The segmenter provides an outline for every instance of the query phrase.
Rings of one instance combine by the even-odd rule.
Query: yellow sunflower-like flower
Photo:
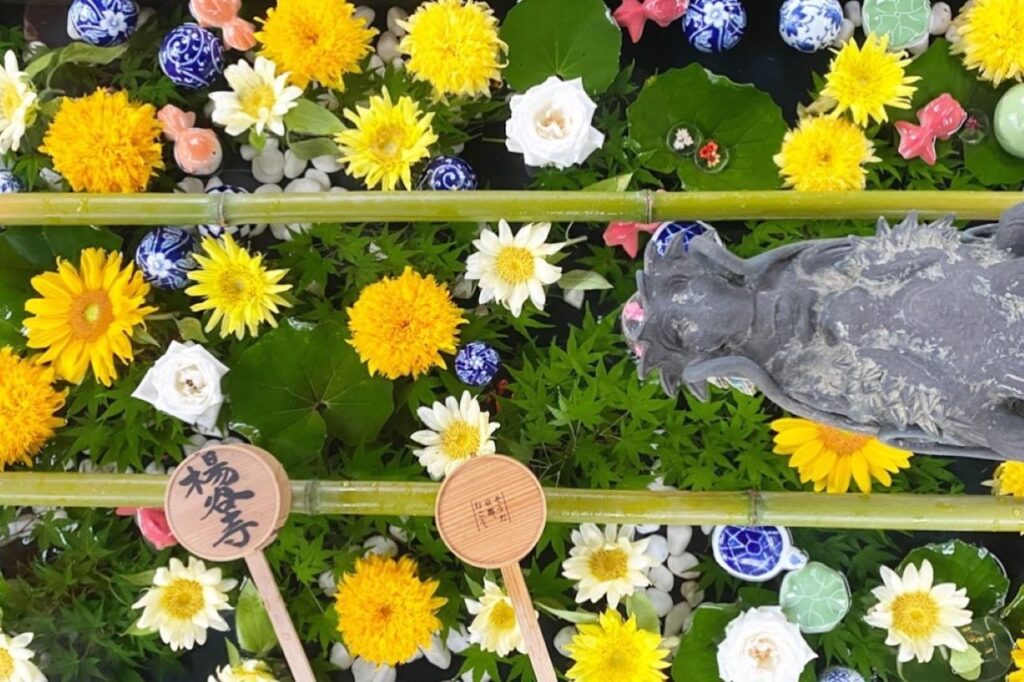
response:
[[[312,80],[339,90],[344,90],[343,76],[347,74],[361,72],[360,62],[371,50],[371,40],[378,32],[368,27],[363,19],[355,16],[355,6],[346,0],[278,0],[274,8],[269,9],[265,19],[257,19],[263,29],[254,35],[262,44],[260,54],[274,62],[281,70],[289,73],[289,81],[304,89]]]
[[[880,161],[874,154],[874,147],[861,128],[844,119],[827,117],[812,117],[802,119],[796,128],[785,135],[780,152],[773,157],[786,186],[801,191],[840,191],[863,190],[866,184],[867,171],[863,164]]]
[[[431,83],[437,96],[453,95],[482,96],[489,93],[491,81],[500,80],[504,54],[508,47],[498,38],[498,23],[490,7],[485,3],[472,0],[434,0],[421,5],[408,21],[400,21],[399,25],[407,31],[400,44],[401,51],[410,57],[406,67],[416,79]]]
[[[997,495],[1004,495],[1016,497],[1024,497],[1024,462],[1012,461],[1007,461],[1000,464],[996,469],[994,475],[994,480],[986,482],[993,487],[993,493]]]
[[[861,126],[867,126],[871,118],[880,122],[889,120],[886,107],[909,109],[911,100],[917,86],[911,85],[921,78],[906,75],[905,68],[910,62],[904,52],[893,53],[888,51],[888,36],[879,37],[869,33],[861,47],[852,40],[837,51],[826,77],[826,86],[821,90],[821,95],[836,102],[834,116],[849,111],[854,121]]]
[[[164,168],[160,136],[162,128],[153,105],[132,103],[124,91],[111,92],[98,90],[92,94],[79,98],[63,98],[38,150],[52,157],[54,169],[64,177],[75,191],[122,193],[144,191],[155,171]]]
[[[122,268],[122,255],[90,247],[81,252],[79,269],[65,260],[57,260],[57,272],[46,272],[32,278],[31,285],[43,297],[27,300],[25,310],[34,315],[24,321],[30,349],[46,349],[38,361],[53,364],[55,376],[76,384],[81,382],[90,366],[97,380],[108,387],[118,375],[114,360],[115,355],[128,365],[134,359],[131,338],[134,327],[144,325],[145,317],[157,309],[145,305],[145,299],[151,288],[130,262]]]
[[[363,178],[367,187],[372,189],[378,185],[385,191],[394,190],[400,180],[407,190],[412,188],[411,167],[419,161],[429,156],[429,146],[438,140],[431,126],[433,113],[421,113],[419,106],[409,96],[402,96],[394,103],[385,87],[381,95],[370,97],[368,108],[357,106],[355,111],[345,109],[344,116],[355,126],[337,134],[335,140],[342,154],[339,161],[347,166],[346,172],[354,178]]]
[[[909,461],[913,453],[889,446],[873,437],[846,431],[799,418],[785,418],[772,421],[771,426],[775,432],[775,454],[790,456],[788,464],[799,472],[801,482],[813,481],[815,492],[844,493],[848,491],[852,478],[863,493],[870,493],[873,478],[886,487],[891,486],[892,480],[890,474],[909,467]]]
[[[208,237],[204,239],[202,245],[205,255],[195,254],[199,268],[189,272],[188,277],[197,283],[185,290],[185,294],[205,299],[190,308],[196,312],[213,310],[204,330],[210,331],[220,323],[221,338],[233,335],[238,339],[244,338],[246,330],[253,336],[257,336],[259,328],[264,322],[276,327],[275,314],[279,312],[279,307],[291,307],[280,294],[291,289],[291,285],[280,283],[288,270],[268,270],[263,264],[263,254],[252,254],[237,244],[230,235],[225,235],[222,241]]]
[[[598,623],[582,624],[578,626],[578,632],[567,647],[568,652],[574,663],[567,673],[567,679],[582,682],[659,682],[667,678],[662,671],[670,665],[666,658],[670,652],[663,645],[661,636],[657,633],[638,628],[634,616],[625,621],[615,609],[608,609],[601,615]]]
[[[7,466],[20,462],[31,466],[33,456],[39,452],[44,444],[53,437],[56,429],[64,425],[66,421],[54,415],[63,407],[67,392],[54,390],[55,375],[52,368],[20,357],[9,347],[2,347],[0,351],[0,422],[5,426],[0,431],[0,472]]]
[[[966,68],[980,71],[980,77],[998,86],[1006,79],[1020,80],[1024,74],[1024,41],[1020,40],[1024,32],[1024,4],[1017,0],[971,0],[963,8],[952,24],[959,38],[952,46],[952,52],[962,54]]]
[[[436,282],[432,275],[423,276],[407,267],[401,276],[394,278],[387,277],[363,289],[354,305],[347,309],[351,337],[349,341],[372,374],[380,373],[390,379],[406,376],[418,377],[432,367],[446,367],[440,352],[454,353],[458,339],[458,327],[466,322],[459,307],[453,302],[447,287]]]
[[[407,557],[396,559],[372,554],[357,561],[353,572],[345,574],[338,585],[335,608],[339,618],[338,629],[350,653],[378,665],[394,665],[406,661],[421,647],[429,646],[432,637],[443,626],[436,613],[448,600],[434,595],[439,583],[435,580],[422,580],[417,576],[418,567],[415,561]]]
[[[1017,639],[1012,654],[1012,658],[1014,665],[1017,669],[1009,674],[1007,678],[1007,682],[1024,682],[1024,639]]]

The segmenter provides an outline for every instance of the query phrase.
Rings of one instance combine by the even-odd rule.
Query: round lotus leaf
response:
[[[780,590],[780,606],[789,620],[798,625],[801,631],[808,634],[817,634],[831,631],[840,623],[849,611],[851,606],[851,598],[847,579],[843,574],[819,562],[811,562],[801,569],[785,575]]]

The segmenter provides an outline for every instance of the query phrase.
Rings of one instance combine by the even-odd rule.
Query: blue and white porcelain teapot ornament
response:
[[[720,567],[731,576],[750,582],[767,582],[785,571],[799,570],[808,564],[808,555],[793,545],[789,529],[779,526],[738,526],[728,525],[714,527],[711,541],[714,558]]]

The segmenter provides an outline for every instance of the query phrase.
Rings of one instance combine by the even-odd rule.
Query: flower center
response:
[[[259,293],[261,290],[259,277],[255,273],[242,269],[231,269],[222,273],[217,282],[218,296],[229,305],[242,305],[261,297]]]
[[[769,671],[774,670],[778,662],[779,654],[775,641],[768,637],[764,636],[758,636],[748,640],[746,648],[747,656],[754,661],[758,669]]]
[[[623,579],[627,576],[628,568],[628,558],[624,550],[617,546],[615,547],[599,549],[592,554],[589,561],[589,569],[596,579],[602,582],[608,582]]]
[[[195,365],[188,365],[179,369],[174,376],[174,386],[177,395],[186,399],[195,400],[204,398],[208,389],[207,378],[200,368]]]
[[[104,335],[113,319],[112,306],[109,296],[104,290],[87,290],[78,296],[71,304],[69,324],[73,337],[77,340],[92,341]]]
[[[534,258],[533,254],[525,248],[513,246],[506,246],[500,251],[495,260],[495,268],[499,277],[507,283],[516,284],[524,283],[533,277],[535,271]]]
[[[13,679],[14,667],[14,662],[13,658],[6,648],[0,648],[0,680],[7,681],[5,680]]]
[[[569,133],[572,124],[571,120],[560,108],[548,107],[540,112],[535,120],[537,134],[544,139],[556,140],[565,138]]]
[[[464,421],[455,421],[441,433],[441,446],[447,456],[453,459],[465,459],[470,457],[478,451],[480,446],[480,438],[479,429]]]
[[[180,620],[190,620],[204,608],[205,603],[202,586],[198,581],[190,579],[177,579],[164,589],[160,602],[161,607],[175,619]]]
[[[268,113],[272,108],[275,102],[275,94],[273,88],[269,84],[263,83],[258,86],[252,88],[240,96],[239,100],[243,112],[252,118],[260,118],[264,111]]]
[[[0,95],[0,111],[6,121],[12,121],[15,113],[21,104],[22,98],[15,84],[9,83],[4,86],[2,95]]]
[[[929,592],[917,591],[901,594],[893,600],[892,608],[893,628],[913,639],[923,638],[931,634],[939,623],[940,608],[934,597]]]
[[[375,154],[382,163],[399,160],[401,155],[401,142],[404,137],[404,128],[398,125],[385,125],[380,128],[373,137],[372,147]]]
[[[838,456],[849,456],[855,454],[871,441],[871,437],[823,425],[818,425],[819,438],[827,449],[834,451]]]
[[[516,621],[514,610],[508,603],[501,601],[496,604],[492,609],[490,617],[490,622],[493,629],[500,631],[508,631],[514,628]]]

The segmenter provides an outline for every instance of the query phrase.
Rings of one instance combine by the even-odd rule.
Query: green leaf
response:
[[[900,573],[909,563],[919,567],[924,560],[929,560],[934,570],[935,583],[950,582],[965,589],[970,600],[969,608],[976,617],[981,617],[1002,607],[1006,600],[1009,584],[1005,569],[999,559],[986,549],[958,540],[952,540],[944,543],[924,545],[909,552],[900,565]]]
[[[581,270],[572,270],[563,274],[557,283],[562,289],[567,291],[574,290],[603,290],[613,288],[613,285],[604,277],[596,272]]]
[[[645,592],[637,590],[627,598],[625,603],[627,615],[635,617],[638,628],[657,633],[661,632],[659,620],[655,609]]]
[[[255,128],[251,128],[248,133],[248,144],[253,147],[257,154],[261,154],[265,147],[267,139],[266,134],[261,133],[257,133]]]
[[[238,649],[229,639],[225,639],[226,650],[229,664],[233,666],[241,664],[241,657]]]
[[[179,334],[183,341],[193,341],[199,343],[207,343],[207,339],[203,330],[202,323],[197,318],[191,317],[181,318],[176,320],[176,324]]]
[[[1024,633],[1024,585],[1022,585],[1013,599],[1003,610],[1001,614],[1005,624],[1011,632],[1020,633]]]
[[[581,191],[606,192],[621,192],[626,191],[633,177],[633,173],[631,172],[602,180],[583,188]]]
[[[326,155],[337,156],[339,152],[338,146],[330,139],[321,137],[293,142],[289,143],[289,147],[296,156],[300,159],[309,160]]]
[[[252,581],[247,580],[240,591],[236,611],[236,632],[239,644],[242,649],[259,657],[267,655],[277,644],[277,638],[271,622],[258,591]]]
[[[671,679],[675,682],[720,682],[717,661],[717,647],[723,638],[726,625],[741,613],[738,604],[703,604],[694,611],[692,625],[682,638],[679,649],[671,670]]]
[[[36,58],[24,68],[25,72],[32,78],[52,67],[67,63],[73,63],[99,66],[109,64],[123,55],[127,49],[128,45],[121,45],[113,47],[99,47],[80,42],[73,42],[64,47],[46,53]]]
[[[576,611],[569,611],[548,606],[542,602],[535,602],[536,606],[543,611],[560,619],[574,624],[591,623],[595,623],[599,622],[599,614],[594,612]]]
[[[127,582],[132,585],[143,587],[150,587],[156,573],[155,569],[124,575],[123,579]]]
[[[554,75],[567,81],[581,76],[586,91],[593,93],[603,93],[612,83],[619,71],[619,58],[622,40],[621,28],[612,20],[603,0],[522,0],[509,11],[501,28],[501,38],[509,46],[508,65],[503,73],[512,89],[522,92]]]
[[[324,107],[307,99],[298,99],[295,106],[284,116],[284,122],[290,132],[321,136],[335,134],[343,130],[345,126],[340,119]]]
[[[953,673],[962,678],[970,682],[974,682],[979,679],[982,669],[983,659],[979,651],[971,645],[963,651],[953,651],[950,658],[950,664]]]

